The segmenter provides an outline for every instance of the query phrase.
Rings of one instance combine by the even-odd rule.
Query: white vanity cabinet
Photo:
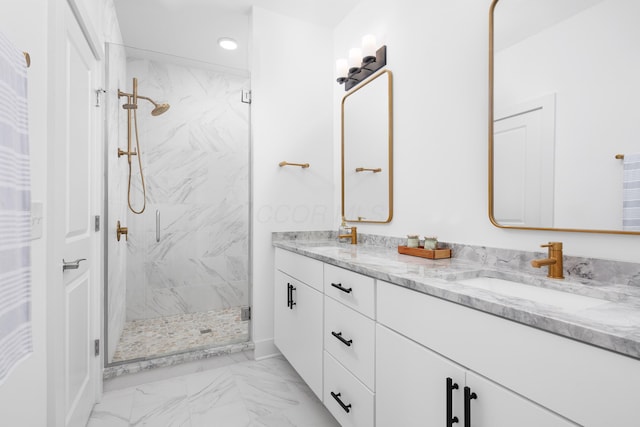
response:
[[[432,363],[434,352],[464,370],[464,378],[453,378],[459,385],[458,393],[466,387],[478,397],[470,401],[470,425],[474,427],[529,426],[576,426],[601,427],[619,425],[639,425],[635,409],[640,399],[640,361],[546,332],[388,283],[377,281],[376,388],[376,411],[380,418],[379,427],[389,425],[382,422],[383,417],[404,399],[415,399],[417,383],[411,387],[412,392],[404,396],[403,384],[411,383],[411,371],[421,372],[425,363]],[[443,372],[435,381],[442,394],[433,411],[445,412],[443,401],[446,397],[444,382],[448,373]],[[400,362],[404,353],[414,355],[400,371],[388,360],[393,351]],[[459,402],[454,398],[453,409],[462,424],[464,420],[464,395],[461,414]],[[393,376],[403,376],[407,378],[393,383]]]
[[[281,249],[276,249],[275,294],[275,344],[343,427],[445,426],[450,427],[570,427],[640,426],[637,409],[640,398],[640,361],[635,359],[400,286],[378,280]],[[545,317],[528,319],[531,323],[547,321]]]
[[[274,302],[274,343],[298,373],[318,397],[322,400],[323,368],[323,296],[322,291],[323,266],[321,262],[285,251],[276,250]]]

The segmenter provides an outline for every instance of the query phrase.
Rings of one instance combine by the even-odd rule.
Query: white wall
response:
[[[47,81],[47,65],[48,0],[14,0],[3,3],[0,15],[0,30],[8,36],[19,49],[29,52],[33,63],[28,71],[29,111],[29,123],[32,181],[32,200],[44,202],[46,198],[47,186],[47,103],[42,101],[46,96],[48,88]],[[33,354],[19,365],[0,388],[0,416],[2,425],[25,426],[46,426],[47,405],[46,392],[47,388],[46,355],[46,292],[47,286],[45,273],[46,239],[46,219],[45,217],[43,238],[32,242],[32,312]]]
[[[359,45],[361,36],[371,32],[388,45],[388,68],[394,72],[394,117],[395,123],[394,160],[394,220],[386,225],[360,225],[359,232],[400,236],[411,233],[432,234],[445,241],[531,251],[550,240],[564,241],[565,254],[635,262],[640,262],[640,237],[636,236],[499,229],[491,225],[488,218],[487,161],[488,105],[488,16],[490,1],[464,0],[437,1],[433,0],[364,0],[335,28],[333,64],[337,58],[346,56],[350,47]],[[340,101],[344,93],[343,88],[334,83],[334,150],[339,146]],[[334,200],[339,202],[340,188],[336,184]],[[334,161],[338,164],[340,157],[336,154]],[[339,182],[336,170],[335,179]]]
[[[253,8],[252,29],[251,81],[253,98],[251,111],[252,133],[252,183],[253,187],[252,224],[253,241],[252,254],[253,287],[252,292],[252,338],[256,346],[256,358],[273,353],[273,249],[271,245],[271,231],[338,229],[334,216],[333,190],[332,109],[333,66],[330,29],[304,22],[259,8]],[[278,163],[285,160],[291,162],[310,163],[310,168],[278,167]]]

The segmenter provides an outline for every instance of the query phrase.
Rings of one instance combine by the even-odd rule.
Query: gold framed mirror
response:
[[[633,178],[634,165],[631,160],[640,150],[640,105],[637,101],[640,96],[640,58],[637,54],[640,44],[640,27],[636,24],[640,11],[640,3],[620,0],[493,0],[490,9],[489,74],[489,218],[496,227],[505,228],[617,234],[640,234],[640,200],[628,190],[636,184],[640,189],[640,178]],[[640,162],[636,167],[640,175]]]
[[[393,88],[391,71],[385,70],[363,83],[342,98],[342,124],[341,128],[342,146],[342,216],[349,222],[378,223],[389,223],[393,216],[393,160],[392,156],[393,138],[393,109],[392,102]]]

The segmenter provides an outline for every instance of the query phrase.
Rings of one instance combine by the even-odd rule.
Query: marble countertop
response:
[[[564,280],[552,280],[540,275],[541,271],[536,269],[537,274],[494,268],[469,260],[456,258],[433,260],[399,254],[396,249],[380,246],[339,243],[335,240],[280,240],[274,236],[273,246],[277,247],[375,278],[498,316],[638,359],[640,359],[640,287],[617,283],[606,283],[568,278]],[[552,303],[536,301],[525,296],[526,292],[495,292],[459,282],[473,277],[489,277],[519,282],[527,285],[524,290],[533,286],[562,291],[565,298],[552,299]],[[562,300],[572,301],[574,295],[579,295],[575,299],[583,299],[588,304],[564,304]],[[590,300],[594,298],[602,301]]]

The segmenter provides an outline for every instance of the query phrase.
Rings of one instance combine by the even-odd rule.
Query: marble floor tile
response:
[[[135,392],[135,388],[127,388],[129,389],[116,390],[112,392],[104,394],[103,399],[94,406],[89,423],[86,427],[129,427],[133,402],[133,396]]]
[[[133,396],[133,407],[142,407],[158,405],[171,401],[186,401],[188,394],[186,381],[184,377],[179,377],[171,379],[143,384],[136,387]]]
[[[186,396],[181,398],[172,398],[162,403],[133,407],[130,420],[130,426],[167,427],[192,427],[191,417]]]
[[[200,410],[192,410],[191,415],[192,427],[223,426],[226,427],[252,427],[253,423],[252,419],[244,404],[240,401],[221,406],[216,406],[209,408],[200,407]]]
[[[241,400],[240,392],[235,380],[229,368],[223,368],[185,376],[189,396],[189,403],[192,413],[201,412],[205,412],[212,408],[217,407],[224,406]]]
[[[278,357],[259,361],[243,361],[230,365],[119,390],[106,392],[100,403],[96,404],[87,427],[132,427],[137,426],[170,427],[331,427],[339,425],[313,393],[284,358]]]

